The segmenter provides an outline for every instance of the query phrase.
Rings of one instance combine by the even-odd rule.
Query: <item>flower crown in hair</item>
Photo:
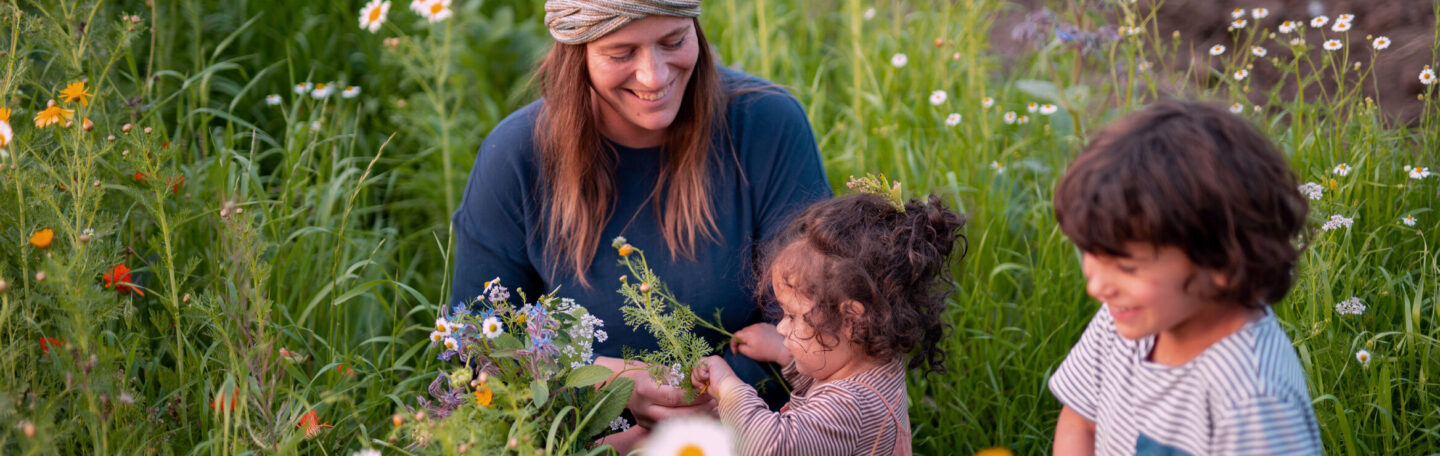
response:
[[[854,191],[878,195],[886,199],[898,212],[905,213],[905,208],[902,189],[900,181],[891,182],[883,175],[867,174],[864,178],[858,178],[851,176],[846,186]]]

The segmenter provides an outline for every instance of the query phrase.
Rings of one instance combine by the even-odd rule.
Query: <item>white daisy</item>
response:
[[[276,94],[271,94],[265,97],[265,103],[269,106],[274,106],[278,105],[282,103],[282,99],[280,95]]]
[[[489,339],[493,339],[504,333],[504,326],[497,317],[492,316],[482,321],[482,334]]]
[[[1351,22],[1356,17],[1352,14],[1347,14],[1340,14],[1336,19],[1337,22]]]
[[[1000,162],[996,161],[992,161],[990,165],[991,169],[995,171],[998,174],[1003,174],[1006,168]]]
[[[1310,25],[1313,28],[1317,28],[1322,27],[1329,22],[1329,17],[1321,15],[1315,17],[1311,20]]]
[[[1351,29],[1351,22],[1337,21],[1332,27],[1332,31],[1337,32],[1345,32]]]
[[[948,99],[948,94],[943,90],[936,90],[931,93],[929,100],[930,104],[937,106],[942,104]]]
[[[1293,32],[1296,27],[1296,23],[1288,20],[1281,23],[1278,29],[1282,34],[1288,34]]]
[[[13,139],[14,134],[12,126],[9,124],[8,120],[0,120],[0,150],[10,145]]]
[[[1039,104],[1036,102],[1031,102],[1027,104],[1027,112],[1033,113],[1037,112],[1039,108]]]
[[[450,8],[451,0],[429,0],[421,13],[429,22],[433,23],[445,20],[453,15],[452,9]]]
[[[1328,51],[1335,51],[1341,49],[1343,46],[1340,40],[1335,39],[1331,39],[1325,41],[1323,45],[1324,49]]]
[[[1413,227],[1417,224],[1417,220],[1414,216],[1410,215],[1405,215],[1407,216],[1402,217],[1401,221],[1404,225]]]
[[[417,14],[424,15],[430,3],[435,0],[413,0],[410,4],[410,9]]]
[[[1236,71],[1233,75],[1236,80],[1245,80],[1248,76],[1248,71],[1243,69]]]
[[[459,344],[458,340],[452,337],[448,337],[444,339],[444,345],[447,350],[459,350]]]
[[[430,340],[435,343],[442,342],[446,338],[445,334],[438,331],[432,331],[430,334]]]
[[[1039,109],[1039,113],[1046,115],[1050,115],[1056,113],[1058,110],[1058,106],[1051,104],[1044,104]]]
[[[373,449],[363,449],[352,453],[352,456],[382,456],[382,454],[379,450]]]
[[[1413,168],[1409,168],[1408,171],[1409,177],[1413,179],[1423,179],[1428,177],[1432,174],[1426,166],[1425,168],[1419,167],[1415,167]]]
[[[1027,124],[1030,120],[1028,116],[1022,115],[1015,121],[1019,124]]]
[[[653,456],[701,455],[706,456],[733,456],[738,454],[733,447],[733,439],[728,429],[719,421],[702,415],[693,415],[679,418],[668,419],[658,424],[644,444],[643,454]]]
[[[1257,57],[1264,57],[1269,53],[1264,47],[1258,46],[1252,46],[1251,53]]]
[[[982,103],[982,108],[990,108],[995,104],[995,100],[991,97],[985,97],[981,99]]]
[[[442,335],[449,336],[452,331],[450,322],[443,317],[437,317],[434,325],[435,331],[441,333]]]
[[[908,57],[903,53],[898,53],[892,56],[891,61],[892,66],[898,68],[902,68],[908,64]]]
[[[1420,82],[1425,85],[1431,85],[1435,83],[1436,79],[1436,74],[1428,65],[1420,72],[1419,77]]]
[[[1295,37],[1297,38],[1293,38],[1288,42],[1292,46],[1302,46],[1304,45],[1304,41],[1303,37]]]
[[[1236,102],[1229,106],[1229,111],[1233,113],[1238,114],[1242,113],[1244,109],[1243,104]]]
[[[1381,36],[1373,39],[1372,46],[1377,50],[1383,50],[1388,48],[1391,44],[1391,40],[1386,36]]]
[[[1332,173],[1342,176],[1347,176],[1351,172],[1352,168],[1348,164],[1344,163],[1340,163],[1332,169]]]
[[[1246,13],[1245,9],[1241,8],[1234,8],[1231,13],[1232,18],[1236,18],[1236,19],[1244,17],[1245,13]]]
[[[1012,111],[1008,111],[1003,115],[1003,119],[1006,124],[1013,124],[1017,121],[1018,117],[1016,113]]]
[[[1252,18],[1257,19],[1261,19],[1267,17],[1270,11],[1266,8],[1255,8],[1251,10]]]
[[[957,125],[961,122],[962,118],[960,114],[956,113],[951,113],[945,120],[945,125],[953,127]]]
[[[390,1],[386,0],[371,0],[360,10],[359,23],[360,27],[373,33],[378,31],[386,19],[391,5]]]
[[[1248,21],[1244,19],[1237,19],[1233,21],[1230,25],[1231,29],[1240,29],[1245,27],[1248,23]]]
[[[310,94],[313,98],[320,99],[326,98],[334,92],[333,85],[325,83],[318,83]]]
[[[312,83],[308,82],[302,82],[304,83],[297,84],[294,88],[295,93],[300,95],[304,95],[310,92],[314,87]]]
[[[359,95],[361,89],[357,86],[349,86],[341,92],[342,98],[349,99],[354,98]]]
[[[1224,53],[1226,46],[1219,44],[1215,44],[1217,45],[1212,46],[1209,51],[1210,55],[1214,56],[1218,56]]]
[[[1298,187],[1299,192],[1304,196],[1311,200],[1319,200],[1323,195],[1323,188],[1320,184],[1313,182],[1308,182]]]
[[[1362,366],[1367,368],[1371,360],[1371,353],[1363,349],[1356,352],[1356,358],[1362,365]]]

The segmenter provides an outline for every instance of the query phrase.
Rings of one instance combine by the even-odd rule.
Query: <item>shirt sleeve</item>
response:
[[[498,277],[509,290],[523,289],[532,294],[545,292],[542,280],[527,255],[529,218],[526,212],[527,202],[533,198],[535,174],[526,155],[532,153],[530,123],[524,122],[525,112],[519,112],[497,126],[483,142],[469,176],[461,204],[451,218],[455,251],[451,304],[470,303],[484,291],[484,283]]]
[[[1212,448],[1216,454],[1239,455],[1317,455],[1322,454],[1322,445],[1313,409],[1299,399],[1285,399],[1272,396],[1262,396],[1247,400],[1224,412],[1214,423]]]
[[[1058,400],[1092,423],[1097,422],[1099,411],[1097,406],[1101,379],[1101,364],[1107,339],[1114,336],[1113,327],[1108,311],[1103,305],[1087,326],[1080,339],[1073,347],[1054,375],[1049,379],[1049,388]]]
[[[862,430],[874,428],[862,423],[861,414],[854,396],[842,388],[820,388],[810,396],[803,407],[788,407],[780,412],[771,412],[749,385],[737,384],[718,405],[721,419],[735,430],[740,439],[740,455],[802,455],[853,454],[854,446],[863,439]]]

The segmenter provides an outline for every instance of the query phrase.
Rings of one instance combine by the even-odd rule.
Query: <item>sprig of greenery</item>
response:
[[[701,321],[688,306],[677,301],[671,291],[649,267],[643,252],[627,243],[623,237],[617,237],[611,245],[620,253],[620,263],[628,268],[630,273],[636,280],[632,281],[627,277],[622,278],[622,285],[618,292],[627,300],[622,312],[626,324],[637,329],[643,328],[656,338],[660,350],[635,352],[636,359],[647,364],[651,375],[660,384],[668,384],[684,389],[687,401],[699,394],[690,382],[690,372],[706,356],[714,351],[707,341],[694,333],[693,329]]]

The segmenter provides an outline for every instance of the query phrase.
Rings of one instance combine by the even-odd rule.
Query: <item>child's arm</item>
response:
[[[1086,419],[1066,406],[1062,406],[1056,428],[1054,443],[1053,454],[1057,456],[1091,455],[1095,454],[1095,424]]]
[[[710,386],[709,393],[718,400],[720,418],[738,433],[741,455],[763,454],[849,454],[856,443],[867,437],[860,434],[871,427],[863,423],[856,399],[838,388],[828,389],[810,396],[806,407],[790,408],[778,413],[772,412],[751,386],[738,379],[721,357],[714,356],[704,359],[704,366],[698,368],[692,377],[699,386],[707,380]]]

